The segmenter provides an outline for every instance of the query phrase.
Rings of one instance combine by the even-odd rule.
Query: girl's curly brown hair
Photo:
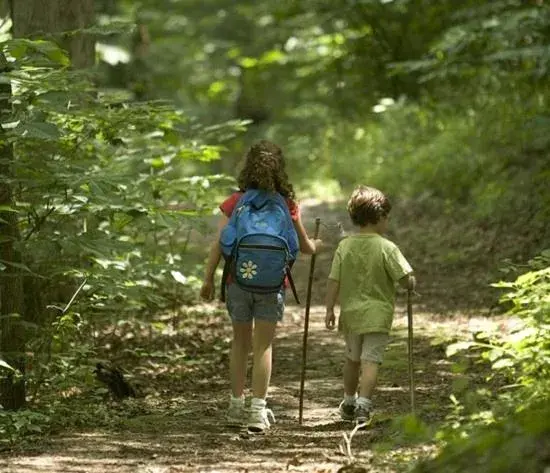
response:
[[[280,147],[269,141],[262,140],[251,146],[246,155],[244,166],[238,177],[238,184],[241,191],[245,191],[248,189],[259,189],[279,192],[284,198],[295,199],[295,193],[292,185],[285,170],[285,161],[282,150]]]

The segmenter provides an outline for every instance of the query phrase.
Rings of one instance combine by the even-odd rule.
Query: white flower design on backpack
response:
[[[253,279],[254,277],[257,273],[256,268],[257,270],[257,265],[253,262],[252,261],[248,261],[243,263],[241,268],[240,269],[241,276],[245,279]]]

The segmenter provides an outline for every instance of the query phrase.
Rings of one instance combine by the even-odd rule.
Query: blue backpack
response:
[[[245,192],[238,201],[228,222],[221,232],[220,244],[225,263],[222,279],[222,301],[225,300],[225,286],[228,273],[232,274],[233,281],[246,291],[258,293],[269,293],[278,292],[282,287],[287,276],[297,302],[299,302],[294,284],[290,272],[290,268],[296,259],[299,249],[298,237],[286,201],[279,193],[253,189]]]

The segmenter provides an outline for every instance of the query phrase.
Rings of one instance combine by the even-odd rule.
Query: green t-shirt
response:
[[[339,329],[345,332],[356,333],[382,332],[389,333],[393,322],[395,294],[395,283],[413,270],[396,245],[378,234],[357,234],[348,237],[341,241],[334,256],[329,278],[338,281],[340,285],[340,310]]]

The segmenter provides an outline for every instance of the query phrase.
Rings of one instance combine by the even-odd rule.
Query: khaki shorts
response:
[[[385,349],[389,341],[389,334],[378,332],[373,333],[360,334],[346,333],[344,334],[346,345],[346,357],[352,361],[367,361],[382,364]]]

